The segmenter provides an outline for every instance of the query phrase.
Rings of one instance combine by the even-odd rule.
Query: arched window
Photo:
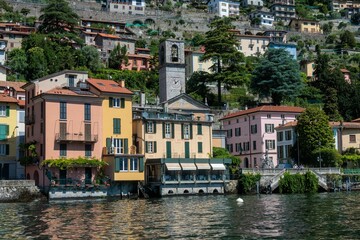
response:
[[[179,58],[178,57],[178,46],[176,45],[172,45],[171,50],[171,61],[174,62],[178,62]]]

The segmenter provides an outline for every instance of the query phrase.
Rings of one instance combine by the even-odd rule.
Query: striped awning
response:
[[[197,169],[200,170],[210,170],[211,168],[209,164],[207,163],[196,163]]]
[[[226,168],[224,164],[215,163],[211,163],[212,170],[226,170]]]
[[[165,163],[167,170],[172,171],[181,170],[181,168],[179,164],[180,163]]]
[[[196,170],[196,167],[194,163],[181,163],[182,170]]]

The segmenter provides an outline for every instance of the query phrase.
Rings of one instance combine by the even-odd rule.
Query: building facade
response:
[[[305,33],[322,33],[319,21],[314,20],[300,19],[292,19],[289,24],[289,28],[294,31]]]
[[[270,37],[266,36],[252,35],[236,35],[236,39],[237,38],[239,43],[238,48],[238,50],[242,52],[245,56],[258,56],[263,54],[266,52],[268,45],[270,41]]]
[[[278,166],[279,162],[276,144],[277,136],[275,128],[280,125],[295,120],[298,115],[303,112],[304,109],[299,107],[277,106],[262,106],[233,113],[226,116],[221,119],[223,125],[223,129],[227,131],[226,145],[229,152],[235,156],[238,156],[242,160],[241,167],[246,168],[252,168],[259,167],[266,168]]]
[[[263,26],[267,27],[271,27],[273,26],[274,18],[273,13],[267,11],[263,11],[260,10],[253,12],[250,14],[250,18],[253,19],[258,18],[260,21],[260,25]]]
[[[235,2],[220,0],[212,0],[208,2],[208,9],[209,13],[212,13],[217,15],[218,16],[222,17],[239,16],[240,12],[240,4],[239,2]]]
[[[205,50],[192,51],[190,50],[185,50],[185,65],[186,63],[185,70],[185,75],[186,79],[189,79],[194,72],[198,72],[203,71],[203,72],[212,73],[211,68],[213,66],[214,62],[210,60],[206,61],[201,61],[201,57],[205,54]]]
[[[292,19],[296,18],[295,1],[293,0],[274,0],[271,6],[270,5],[270,10],[274,15],[275,22],[276,21],[283,21],[287,22],[291,20]]]
[[[259,7],[263,7],[264,3],[263,5],[263,0],[242,0],[241,5],[244,7],[252,6]]]
[[[134,15],[144,15],[145,13],[145,9],[146,5],[145,0],[107,0],[107,7],[110,12],[114,12],[118,13]]]

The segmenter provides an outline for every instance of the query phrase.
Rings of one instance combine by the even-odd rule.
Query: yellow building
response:
[[[103,118],[101,129],[102,129],[103,149],[103,160],[107,162],[109,166],[105,168],[106,173],[111,179],[111,180],[119,183],[119,187],[122,192],[132,192],[137,188],[138,182],[144,180],[144,166],[143,155],[137,153],[138,151],[133,144],[132,119],[132,97],[133,93],[125,87],[123,81],[119,84],[111,80],[93,79],[87,79],[90,86],[90,91],[103,98],[102,112]]]
[[[289,28],[292,30],[304,33],[322,33],[322,30],[321,30],[319,21],[314,20],[300,19],[292,19],[289,24]]]
[[[13,179],[17,177],[17,172],[18,164],[17,160],[18,138],[19,138],[17,128],[18,130],[17,121],[17,110],[19,105],[19,101],[15,98],[4,94],[0,96],[0,179]]]
[[[300,70],[305,73],[307,78],[311,80],[313,80],[314,79],[315,65],[314,61],[304,61],[300,62]]]
[[[212,73],[211,67],[214,65],[214,62],[210,60],[206,61],[202,61],[200,60],[203,55],[204,55],[205,51],[203,48],[198,51],[185,50],[185,64],[186,62],[185,69],[185,75],[186,79],[189,79],[194,72],[198,72],[203,71],[203,72]]]
[[[136,135],[136,145],[145,156],[146,161],[145,178],[146,183],[156,192],[162,196],[175,194],[224,193],[224,183],[226,180],[226,166],[229,162],[222,159],[211,159],[212,155],[212,133],[213,115],[209,112],[209,107],[193,99],[189,96],[185,94],[181,94],[163,103],[163,106],[150,106],[142,105],[134,107],[134,111],[133,130]]]

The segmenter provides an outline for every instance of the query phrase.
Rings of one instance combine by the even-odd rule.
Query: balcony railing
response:
[[[35,116],[33,115],[27,115],[29,116],[25,116],[25,124],[28,125],[36,123],[35,122]]]
[[[68,133],[64,134],[56,133],[55,138],[56,141],[61,142],[73,142],[71,141],[80,142],[89,142],[87,143],[93,142],[97,142],[98,140],[98,135],[92,135],[94,134],[88,135],[90,134],[72,133]]]

